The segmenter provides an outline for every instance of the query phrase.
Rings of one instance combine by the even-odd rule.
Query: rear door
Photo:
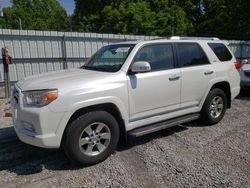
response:
[[[209,61],[205,53],[201,47],[198,43],[176,43],[175,47],[177,51],[178,57],[178,64],[180,68],[182,80],[181,85],[181,108],[189,108],[194,107],[199,105],[210,84],[210,82],[215,76],[215,71],[212,65]]]

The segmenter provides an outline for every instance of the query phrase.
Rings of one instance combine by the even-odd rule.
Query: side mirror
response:
[[[242,65],[247,64],[249,64],[250,60],[246,59],[243,59],[241,62]]]
[[[131,71],[134,73],[140,73],[147,72],[151,71],[151,67],[149,63],[150,62],[142,61],[136,61],[138,62],[134,62],[131,68]]]

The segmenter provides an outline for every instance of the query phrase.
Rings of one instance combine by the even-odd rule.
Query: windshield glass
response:
[[[102,47],[101,49],[97,51],[85,65],[80,68],[82,68],[92,70],[110,72],[117,72],[121,67],[125,61],[131,51],[135,45],[136,44],[118,44],[114,45],[110,45]]]

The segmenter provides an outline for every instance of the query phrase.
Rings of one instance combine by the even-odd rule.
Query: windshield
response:
[[[85,65],[80,68],[82,68],[92,70],[110,72],[117,72],[121,67],[125,61],[129,54],[132,50],[135,45],[136,44],[117,44],[115,45],[110,45],[102,47],[101,49],[97,51]]]

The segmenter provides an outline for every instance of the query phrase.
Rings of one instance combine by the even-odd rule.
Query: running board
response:
[[[151,124],[138,128],[135,129],[128,132],[128,135],[134,137],[138,137],[151,133],[165,129],[173,126],[181,124],[187,122],[199,119],[200,115],[199,113],[194,113],[196,114],[191,114],[175,118],[165,121],[153,124]]]

